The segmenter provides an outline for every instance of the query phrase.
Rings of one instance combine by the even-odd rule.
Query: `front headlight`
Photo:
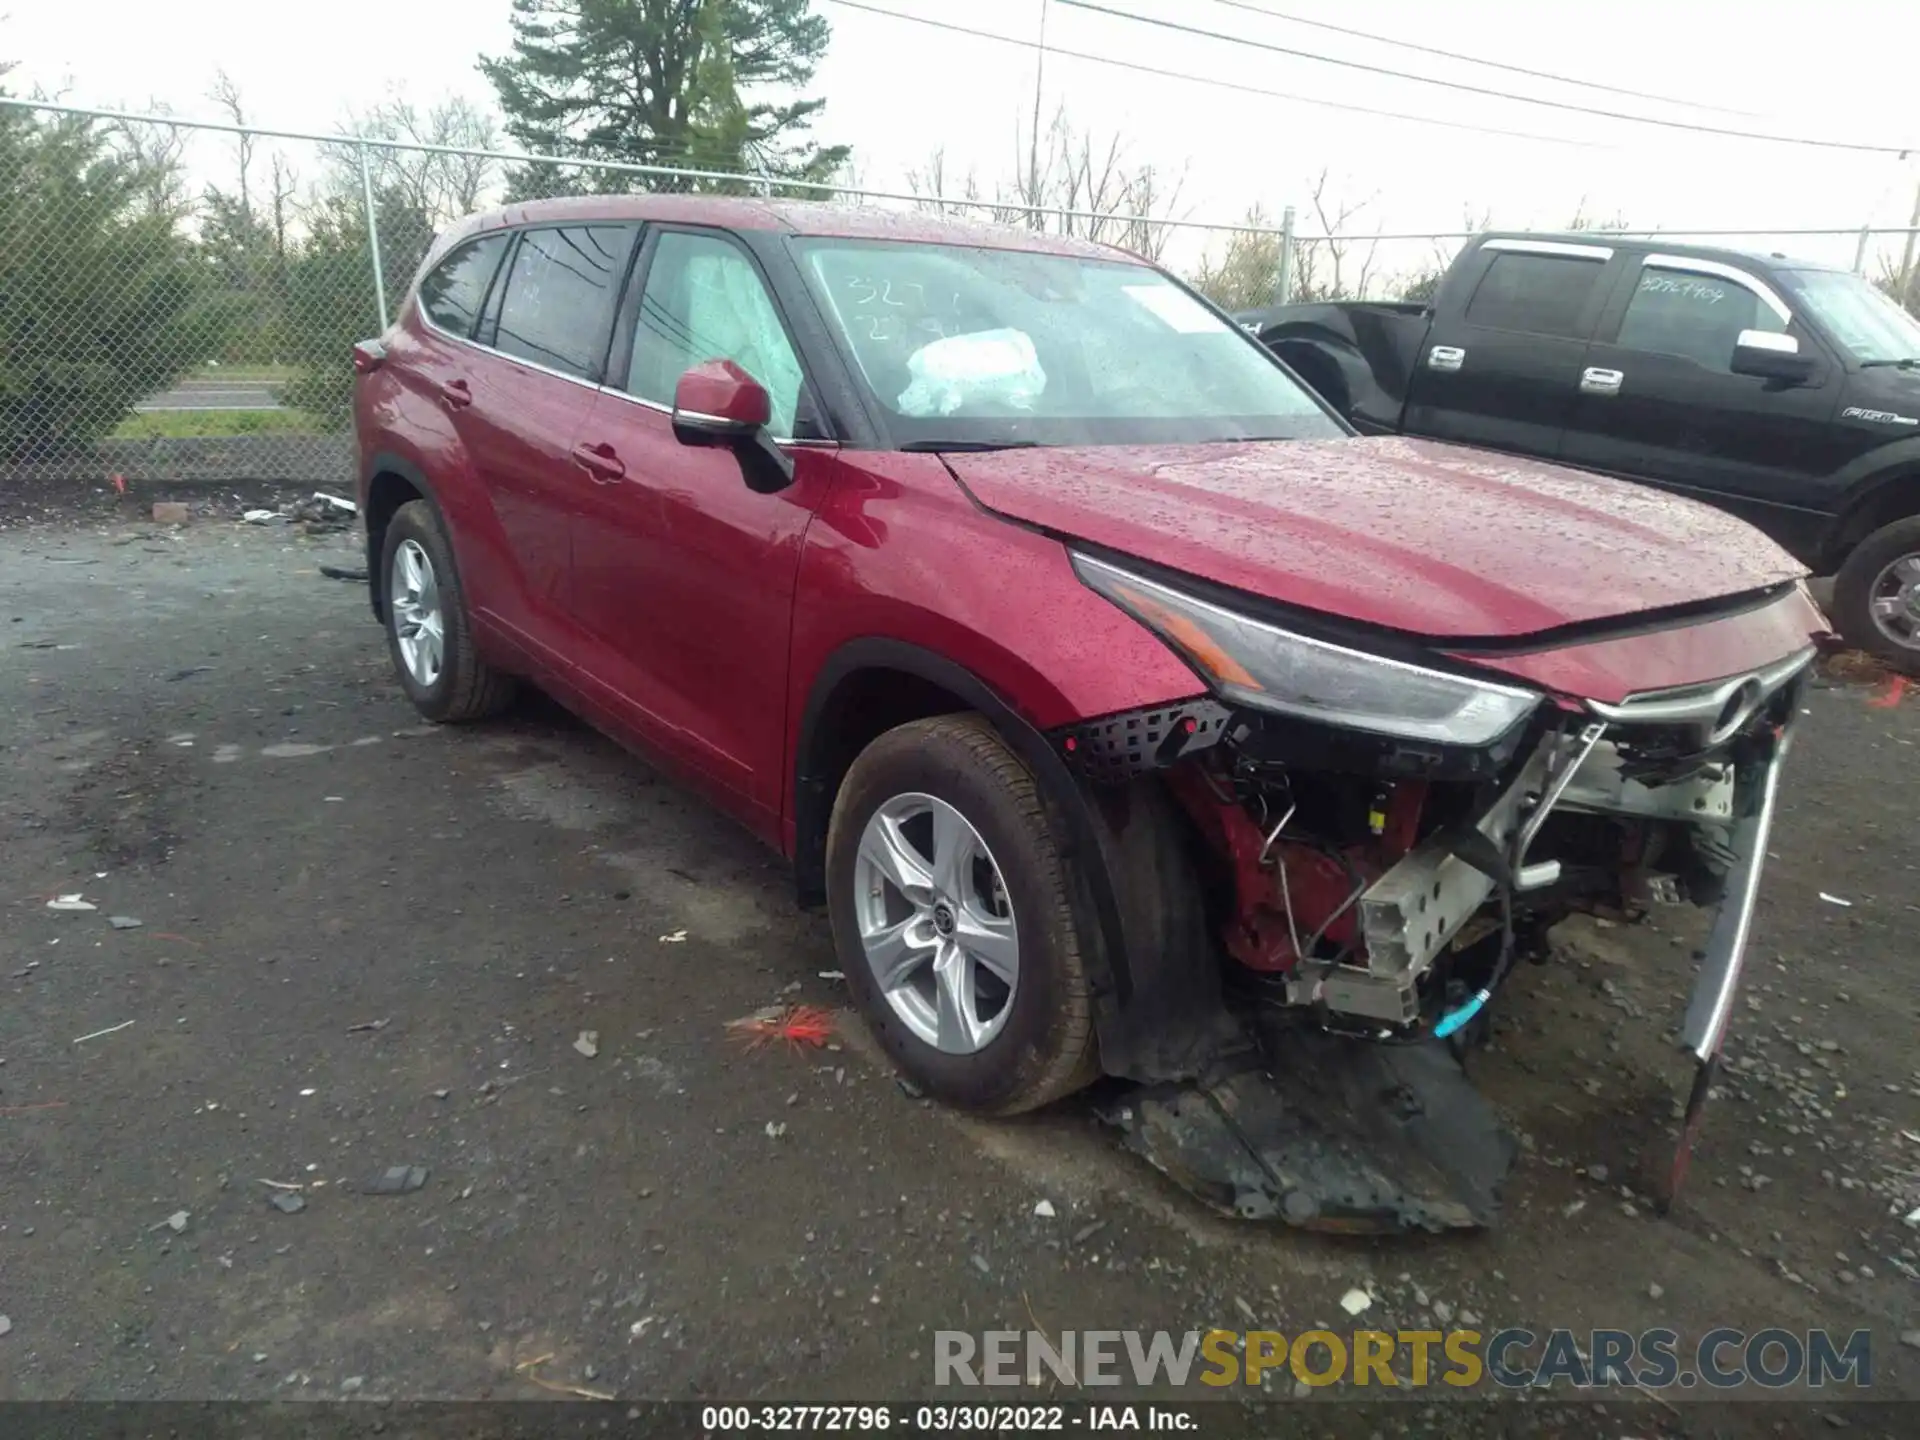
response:
[[[1071,561],[1082,580],[1161,636],[1199,670],[1220,696],[1255,707],[1382,735],[1470,747],[1490,745],[1536,709],[1541,697],[1533,691],[1480,681],[1361,652],[1298,634],[1224,609],[1091,557],[1074,553]]]

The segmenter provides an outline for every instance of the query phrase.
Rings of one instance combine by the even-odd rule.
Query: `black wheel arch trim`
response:
[[[379,451],[369,456],[362,467],[361,486],[362,494],[370,494],[373,479],[382,474],[394,474],[405,480],[424,497],[444,521],[445,511],[425,474],[416,464],[390,451]],[[380,556],[376,551],[376,539],[363,508],[362,521],[367,564],[369,602],[376,619],[385,624]]]
[[[1882,490],[1903,480],[1920,478],[1920,436],[1912,436],[1884,444],[1858,457],[1833,473],[1831,480],[1843,498],[1828,526],[1822,545],[1822,559],[1829,566],[1836,566],[1845,560],[1843,546],[1850,522],[1865,508],[1871,506]]]
[[[1131,1001],[1134,987],[1117,900],[1088,800],[1050,741],[981,678],[952,660],[908,642],[876,636],[848,641],[830,655],[814,678],[802,718],[795,764],[795,872],[800,904],[815,907],[825,899],[825,840],[834,797],[830,778],[817,768],[815,757],[823,753],[821,724],[840,682],[862,670],[885,669],[908,673],[948,691],[986,717],[1036,777],[1047,800],[1067,825],[1063,851],[1084,892],[1069,895],[1081,921],[1081,933],[1095,941],[1086,955],[1096,999],[1124,1009]]]

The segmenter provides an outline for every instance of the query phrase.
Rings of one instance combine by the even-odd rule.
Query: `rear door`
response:
[[[763,833],[774,833],[783,794],[786,684],[794,590],[804,531],[828,489],[833,469],[798,346],[764,270],[746,246],[724,230],[653,226],[623,309],[613,369],[582,439],[610,468],[591,489],[574,527],[574,607],[586,634],[583,683],[619,724],[728,793],[737,812]],[[711,359],[732,359],[769,390],[772,434],[794,455],[795,483],[774,495],[752,492],[732,451],[680,445],[670,424],[675,387],[685,369]]]
[[[1604,316],[1598,341],[1592,346],[1562,456],[1570,462],[1626,477],[1647,480],[1715,502],[1783,538],[1804,532],[1813,510],[1808,507],[1808,478],[1833,469],[1832,424],[1844,373],[1821,339],[1796,317],[1786,296],[1753,271],[1714,260],[1656,254],[1647,256]],[[1820,357],[1820,369],[1808,382],[1790,385],[1730,372],[1735,341],[1744,329],[1791,334],[1806,354]]]
[[[519,616],[490,614],[547,665],[565,668],[564,653],[570,649],[571,522],[591,478],[573,452],[602,376],[618,293],[638,227],[620,224],[567,224],[522,229],[474,339],[479,347],[467,377],[471,398],[461,423],[517,574],[522,604]]]
[[[1557,457],[1572,412],[1589,339],[1603,308],[1616,257],[1609,246],[1585,243],[1498,238],[1484,242],[1447,283],[1446,304],[1430,330],[1410,384],[1404,426],[1407,432],[1548,458]]]

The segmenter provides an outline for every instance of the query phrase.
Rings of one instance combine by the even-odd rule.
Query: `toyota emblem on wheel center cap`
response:
[[[941,936],[950,936],[954,933],[956,925],[953,909],[946,903],[942,902],[934,907],[933,916],[935,927]]]

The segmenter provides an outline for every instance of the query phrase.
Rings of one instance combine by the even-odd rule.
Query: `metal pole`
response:
[[[1852,269],[1857,276],[1864,276],[1866,269],[1866,259],[1872,231],[1870,225],[1863,225],[1859,232],[1854,261]]]
[[[1916,188],[1915,201],[1903,249],[1899,281],[1901,292],[1899,298],[1902,304],[1910,310],[1914,308],[1916,295],[1914,256],[1916,240],[1916,231],[1920,229],[1920,188]]]
[[[382,332],[389,326],[388,306],[377,226],[377,212],[368,147],[363,143],[358,148],[358,153],[370,253],[379,318]]]
[[[1295,233],[1296,215],[1295,208],[1289,204],[1283,211],[1279,258],[1275,289],[1275,304],[1283,305],[1291,302],[1295,262]]]
[[[1028,193],[1030,204],[1037,207],[1040,201],[1038,173],[1041,116],[1046,51],[1046,30],[1048,15],[1048,0],[1041,0],[1038,47],[1028,174]],[[1029,227],[1036,231],[1044,228],[1037,209],[1030,213]]]

